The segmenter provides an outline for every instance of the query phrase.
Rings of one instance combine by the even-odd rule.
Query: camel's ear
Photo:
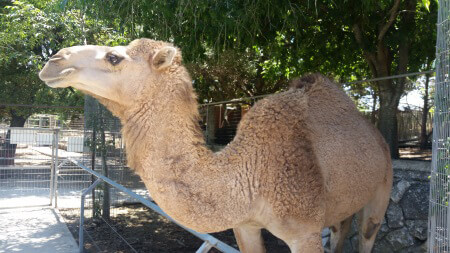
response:
[[[152,65],[156,68],[154,69],[160,70],[164,69],[170,66],[172,63],[176,54],[177,50],[173,47],[168,46],[163,48],[156,52],[152,59]]]

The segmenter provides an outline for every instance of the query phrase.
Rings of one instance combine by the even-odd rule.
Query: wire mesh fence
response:
[[[433,148],[430,199],[429,220],[429,252],[449,252],[450,248],[449,244],[450,238],[450,212],[448,203],[450,193],[449,189],[450,165],[450,102],[449,98],[450,94],[450,60],[449,56],[450,52],[450,0],[440,0],[438,14],[436,56],[437,62],[436,67],[436,83],[435,104],[436,106],[434,120]]]
[[[138,176],[127,166],[124,150],[124,144],[120,130],[120,121],[94,99],[86,96],[85,105],[85,126],[84,137],[80,142],[83,146],[78,148],[82,155],[74,159],[93,170],[100,173],[120,184],[132,190],[139,195],[150,198],[144,185]],[[132,229],[124,228],[120,220],[127,220],[123,217],[129,216],[124,205],[138,202],[131,197],[105,183],[101,183],[86,195],[85,210],[86,225],[84,230],[85,234],[85,245],[87,252],[110,252],[113,244],[115,251],[126,252],[137,252],[132,245],[132,238],[126,236],[127,234],[133,237]],[[89,187],[96,180],[93,176],[66,159],[66,163],[58,170],[58,186],[63,187],[58,190],[58,206],[72,233],[77,239],[80,219],[80,212],[81,190]],[[74,192],[77,192],[77,200],[72,197]]]
[[[67,175],[76,174],[74,171],[80,171],[64,161],[69,157],[77,158],[82,157],[84,145],[83,135],[84,131],[62,131],[58,129],[36,128],[6,128],[4,127],[0,129],[0,207],[20,207],[34,205],[50,205],[54,200],[56,204],[58,194],[69,199],[68,203],[72,205],[76,205],[73,200],[86,185],[86,180],[71,178]]]
[[[55,164],[52,155],[56,148],[54,140],[55,136],[54,131],[47,129],[7,128],[0,128],[0,207],[10,207],[36,205],[49,205],[51,201],[52,186],[51,179]]]
[[[84,130],[62,130],[54,129],[57,133],[57,138],[58,148],[55,153],[55,161],[56,167],[54,185],[55,183],[55,192],[54,205],[60,207],[79,207],[80,199],[80,192],[89,186],[90,182],[90,176],[82,170],[68,161],[68,158],[83,159],[84,155],[84,152],[87,152],[88,148],[85,144],[84,139]]]

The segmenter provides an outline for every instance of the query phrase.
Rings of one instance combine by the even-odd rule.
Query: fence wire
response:
[[[52,172],[54,168],[54,161],[52,155],[55,149],[55,145],[54,141],[55,135],[53,131],[48,129],[5,128],[0,128],[0,207],[4,208],[43,205],[49,205],[51,200],[52,187],[51,182]]]
[[[84,146],[83,131],[62,131],[58,129],[40,128],[10,128],[0,127],[0,208],[56,204],[56,195],[60,195],[59,199],[66,205],[79,206],[79,202],[73,200],[78,196],[80,191],[88,185],[89,181],[82,178],[83,176],[78,168],[65,162],[68,157],[77,158],[82,157]]]
[[[436,78],[435,109],[434,124],[432,166],[430,198],[429,221],[429,252],[449,252],[450,228],[449,220],[450,220],[449,202],[450,150],[450,102],[449,98],[450,94],[450,80],[449,76],[450,70],[449,64],[450,36],[450,0],[440,0],[439,3],[437,33],[436,57],[437,61],[436,67]]]

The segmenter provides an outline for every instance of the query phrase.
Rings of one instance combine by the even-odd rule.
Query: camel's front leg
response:
[[[263,241],[261,234],[261,229],[257,227],[247,225],[243,225],[241,226],[233,229],[239,248],[242,253],[264,253],[265,249]]]

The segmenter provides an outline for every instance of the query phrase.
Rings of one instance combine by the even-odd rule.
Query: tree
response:
[[[431,75],[430,74],[426,74],[424,83],[423,92],[423,105],[422,109],[421,126],[421,130],[419,140],[419,147],[423,150],[428,148],[428,142],[430,135],[432,132],[432,130],[429,134],[427,131],[428,115],[433,104],[430,101],[430,79]],[[430,60],[427,64],[427,69],[431,69],[432,62]]]
[[[37,73],[43,62],[55,51],[57,46],[61,45],[65,38],[71,36],[77,36],[71,32],[76,27],[70,22],[70,18],[59,15],[46,13],[36,6],[44,7],[45,3],[41,1],[28,2],[16,1],[2,1],[3,7],[0,11],[0,47],[0,92],[2,99],[0,107],[0,116],[9,119],[11,127],[23,127],[28,117],[33,113],[42,111],[42,108],[9,106],[9,104],[42,104],[46,102],[62,102],[57,98],[67,97],[68,91],[53,91],[47,88],[38,78]],[[16,145],[9,142],[10,131],[8,131],[6,139],[1,144],[0,165],[10,165],[14,164]],[[74,102],[79,102],[81,97],[75,94]]]
[[[63,113],[68,111],[38,107],[32,105],[69,105],[76,106],[83,105],[83,96],[78,92],[72,92],[67,89],[50,89],[39,79],[37,74],[49,57],[60,49],[65,47],[82,44],[87,38],[92,43],[101,43],[108,44],[115,43],[123,38],[112,32],[94,20],[86,20],[80,10],[68,10],[64,12],[59,9],[59,2],[39,0],[9,1],[2,0],[0,4],[0,51],[0,96],[2,100],[0,104],[0,117],[8,119],[11,127],[23,127],[28,117],[34,113],[42,112]],[[8,137],[1,146],[0,165],[14,164],[15,145],[10,143]],[[10,104],[26,104],[30,107],[19,107]]]
[[[61,47],[71,45],[79,40],[79,34],[74,15],[65,16],[40,9],[36,6],[45,7],[46,1],[12,1],[11,5],[6,5],[0,12],[0,49],[0,95],[3,99],[1,104],[56,104],[71,95],[76,97],[70,100],[79,105],[81,97],[75,93],[64,91],[54,91],[46,87],[44,83],[39,80],[37,73],[45,61]],[[3,115],[10,118],[11,126],[22,126],[30,115],[43,109],[19,107],[2,106]]]
[[[371,6],[371,11],[364,13],[360,16],[356,16],[347,21],[351,24],[353,33],[356,41],[368,65],[373,77],[380,77],[406,73],[410,71],[416,71],[424,64],[427,56],[423,54],[413,55],[414,47],[421,47],[425,44],[434,43],[434,34],[418,29],[420,25],[418,21],[425,21],[430,27],[434,27],[435,17],[437,16],[429,15],[424,17],[425,7],[421,7],[416,0],[396,1],[381,2]],[[379,118],[379,128],[389,145],[391,150],[391,155],[394,159],[398,157],[397,116],[397,110],[400,99],[405,90],[406,78],[400,78],[397,80],[383,80],[376,83],[380,101]],[[433,13],[435,13],[436,5],[432,3]],[[358,6],[355,2],[350,1],[353,7]],[[423,36],[424,33],[429,36]]]
[[[349,0],[339,2],[327,1],[280,1],[275,4],[270,0],[182,1],[124,1],[115,0],[107,1],[91,0],[75,2],[93,15],[100,16],[112,22],[120,23],[131,37],[147,37],[170,41],[183,48],[184,58],[187,63],[193,63],[192,71],[196,87],[205,97],[230,91],[226,96],[245,94],[258,94],[285,88],[288,78],[310,72],[322,72],[340,81],[350,81],[370,75],[375,78],[416,71],[424,68],[428,55],[419,49],[434,48],[436,14],[437,10],[435,1],[401,0],[363,1]],[[398,156],[397,133],[397,109],[399,101],[405,90],[405,78],[394,80],[383,80],[369,85],[372,95],[380,102],[379,115],[379,129],[389,144],[393,158]],[[368,90],[359,85],[349,87],[357,92]],[[239,68],[233,68],[226,59],[235,59]],[[247,65],[238,60],[249,59]],[[227,66],[227,71],[219,69]]]

